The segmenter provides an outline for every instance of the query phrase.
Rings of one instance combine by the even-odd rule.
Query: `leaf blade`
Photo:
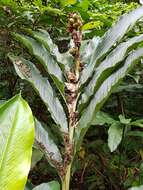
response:
[[[108,114],[104,112],[101,111],[97,112],[97,113],[93,118],[92,123],[91,121],[91,125],[101,125],[108,124],[112,124],[116,122],[116,120],[115,120]]]
[[[22,99],[20,95],[17,95],[0,107],[0,146],[1,144],[0,156],[1,160],[0,161],[0,189],[7,190],[14,189],[12,190],[22,189],[20,190],[25,189],[24,188],[27,178],[28,173],[30,169],[31,158],[32,154],[32,145],[34,141],[34,122],[33,118],[32,113],[27,103]]]
[[[38,41],[39,41],[39,43],[43,44],[50,53],[53,57],[54,56],[56,60],[59,64],[59,65],[63,71],[66,67],[66,70],[68,70],[70,66],[73,62],[73,58],[70,54],[69,52],[64,53],[60,53],[58,48],[56,44],[54,44],[48,32],[42,29],[40,29],[37,31],[28,30],[29,33]]]
[[[101,62],[99,66],[95,69],[95,73],[94,73],[92,78],[88,85],[87,85],[83,94],[82,95],[81,100],[79,104],[80,109],[88,102],[90,98],[96,91],[99,87],[99,86],[113,71],[119,64],[120,66],[121,61],[123,61],[128,52],[129,48],[131,49],[133,46],[143,41],[143,35],[142,35],[132,38],[126,42],[121,43],[121,44],[114,49],[106,58],[105,60]]]
[[[122,139],[123,131],[123,127],[119,122],[115,122],[117,123],[113,123],[109,128],[108,133],[108,145],[110,149],[111,152],[115,151],[120,143]]]
[[[14,34],[14,36],[16,39],[17,40],[27,47],[31,54],[33,54],[39,61],[44,67],[51,77],[58,88],[62,94],[63,96],[64,92],[64,79],[63,74],[60,68],[57,63],[43,45],[42,45],[32,38],[28,36],[18,34]]]
[[[24,59],[20,57],[14,56],[10,54],[9,53],[9,57],[10,59],[13,63],[16,71],[20,78],[26,80],[31,83],[31,84],[39,95],[47,107],[49,111],[51,114],[51,116],[54,120],[59,127],[60,125],[60,129],[62,133],[67,133],[68,131],[68,125],[66,115],[62,106],[59,100],[56,96],[54,92],[52,87],[47,79],[42,77],[39,71],[31,62]],[[25,74],[25,72],[20,65],[17,65],[18,62],[16,61],[19,61],[19,63],[23,64],[23,68],[25,68],[26,72]]]
[[[35,141],[37,145],[38,145],[41,150],[45,155],[48,160],[51,164],[52,165],[53,165],[51,161],[54,160],[57,162],[61,163],[62,162],[62,158],[59,150],[57,146],[51,137],[50,134],[42,125],[36,118],[35,120],[36,127],[35,134]]]
[[[105,55],[115,43],[119,42],[125,34],[125,33],[129,31],[138,20],[143,17],[143,6],[140,7],[134,10],[129,13],[122,15],[116,24],[111,27],[111,29],[107,31],[100,41],[97,47],[94,52],[89,64],[85,68],[82,73],[82,75],[80,81],[81,85],[83,85],[89,78],[92,74],[97,63],[99,59]]]
[[[99,111],[101,107],[112,92],[114,89],[123,78],[130,70],[134,64],[137,60],[143,57],[143,48],[139,48],[139,49],[131,53],[126,60],[124,65],[108,77],[102,84],[93,97],[88,106],[84,111],[79,121],[79,124],[76,130],[75,140],[77,149],[79,149],[80,145],[85,134],[88,129],[89,128],[93,118],[93,114],[94,115]]]
[[[32,189],[35,190],[60,190],[60,186],[58,182],[56,181],[52,181],[48,183],[44,183]]]

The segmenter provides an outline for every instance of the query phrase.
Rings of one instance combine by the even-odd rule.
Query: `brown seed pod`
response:
[[[82,24],[81,20],[78,20],[77,24],[79,25],[77,26],[82,26]]]
[[[72,33],[74,29],[73,26],[68,26],[67,28],[67,32]]]
[[[72,105],[74,98],[69,95],[66,95],[66,100],[68,104],[71,104],[71,109],[72,107]]]
[[[67,73],[67,77],[68,81],[72,82],[73,83],[77,83],[78,81],[77,82],[77,78],[75,74],[75,73],[68,71]]]
[[[74,19],[72,18],[70,18],[69,21],[72,25],[74,23]]]
[[[77,91],[77,84],[69,83],[65,83],[66,87],[69,92],[73,93]]]
[[[79,27],[78,23],[74,23],[73,26],[77,31],[78,25]]]
[[[69,51],[70,54],[74,56],[76,55],[77,49],[75,48],[71,48]]]
[[[72,17],[75,19],[78,19],[79,17],[77,13],[74,13]]]

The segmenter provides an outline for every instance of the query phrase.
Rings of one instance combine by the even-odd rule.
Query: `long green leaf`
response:
[[[99,110],[103,104],[107,99],[112,92],[113,90],[123,78],[129,71],[137,60],[143,57],[143,48],[139,48],[139,49],[130,54],[126,60],[124,65],[115,72],[108,77],[102,84],[93,97],[89,104],[89,105],[84,111],[79,121],[78,127],[77,127],[76,131],[76,135],[75,139],[76,141],[77,147],[78,149],[80,145],[82,140],[92,121],[93,117]]]
[[[141,92],[142,94],[143,86],[142,84],[126,84],[124,85],[120,85],[115,89],[114,93],[118,93],[123,91],[126,92],[133,92],[131,93]]]
[[[34,141],[34,122],[33,118],[32,113],[28,105],[22,98],[20,95],[17,95],[4,104],[0,107],[0,162],[0,189],[3,190],[23,190],[26,182],[28,173],[30,169],[31,158],[32,154],[32,145]]]
[[[58,48],[56,44],[54,44],[48,32],[42,29],[40,29],[37,31],[28,30],[29,33],[38,41],[46,47],[46,48],[50,53],[52,55],[56,58],[57,62],[61,64],[58,65],[60,66],[64,69],[68,70],[70,65],[73,63],[73,57],[69,54],[71,53],[65,52],[67,53],[60,53]]]
[[[140,137],[143,138],[143,132],[141,131],[133,130],[135,131],[131,131],[127,132],[126,136]]]
[[[138,119],[138,120],[130,122],[131,127],[132,126],[135,126],[143,128],[143,119]]]
[[[48,183],[44,183],[34,188],[33,190],[60,190],[60,186],[58,182],[56,181],[52,181]]]
[[[60,130],[63,132],[67,133],[68,132],[68,128],[67,119],[63,108],[59,100],[56,96],[54,92],[52,87],[46,78],[42,77],[39,71],[35,66],[35,65],[28,61],[20,57],[17,57],[9,54],[9,57],[14,64],[15,69],[17,73],[21,78],[26,80],[31,83],[34,88],[41,98],[47,107],[52,117],[58,126],[60,126]]]
[[[107,52],[109,52],[112,46],[113,46],[122,39],[125,34],[132,28],[137,21],[143,17],[143,6],[140,7],[134,10],[129,13],[122,15],[119,20],[110,30],[109,29],[101,39],[91,58],[90,63],[85,68],[82,73],[82,75],[80,81],[81,85],[83,85],[91,76],[94,71],[94,69],[100,58],[104,56]]]
[[[143,41],[143,35],[140,35],[140,36],[132,38],[126,42],[122,43],[109,54],[104,61],[100,63],[100,64],[95,70],[95,72],[91,80],[85,89],[83,94],[82,95],[81,100],[79,106],[81,107],[89,100],[91,96],[95,93],[99,86],[113,71],[120,63],[122,61],[123,61],[129,49],[130,49],[135,45]]]
[[[47,131],[38,120],[35,120],[36,125],[35,140],[36,144],[38,145],[41,150],[45,155],[49,162],[53,165],[52,160],[56,161],[56,162],[60,163],[62,162],[62,158],[59,150],[57,146],[53,140],[49,131],[48,132],[48,128]]]
[[[45,47],[32,38],[28,36],[18,34],[14,34],[15,38],[22,43],[29,49],[30,53],[34,55],[43,65],[52,78],[58,88],[63,95],[64,93],[64,79],[62,71],[57,63],[52,56],[46,49]]]

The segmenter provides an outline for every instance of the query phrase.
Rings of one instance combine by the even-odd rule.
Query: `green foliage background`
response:
[[[14,41],[11,35],[12,32],[24,32],[25,29],[30,29],[43,28],[48,31],[56,44],[60,47],[60,51],[63,52],[69,48],[68,46],[70,38],[66,30],[66,25],[67,19],[66,15],[70,12],[78,11],[81,15],[84,22],[83,32],[84,36],[84,39],[90,39],[95,35],[102,36],[107,30],[117,19],[121,15],[139,6],[138,1],[96,0],[84,0],[80,1],[72,0],[65,1],[59,0],[42,0],[27,1],[21,0],[17,1],[11,0],[1,0],[0,5],[0,100],[7,100],[21,90],[23,95],[30,104],[35,115],[43,121],[50,123],[50,119],[46,117],[49,113],[42,112],[46,109],[43,104],[28,84],[22,81],[17,76],[10,61],[7,59],[7,53],[12,51],[19,55],[21,52],[30,59],[33,60],[34,58],[28,54],[26,49],[22,48],[19,44]],[[111,124],[110,122],[102,122],[105,116],[99,114],[99,122],[93,123],[93,127],[89,130],[79,153],[78,159],[75,163],[75,167],[77,171],[73,176],[72,187],[74,190],[79,189],[97,189],[102,190],[107,189],[120,190],[127,189],[132,186],[143,185],[143,134],[142,129],[137,126],[133,128],[133,133],[125,137],[117,150],[111,154],[107,144],[108,134],[108,130]],[[118,115],[124,115],[124,117],[132,120],[143,119],[143,77],[142,64],[139,64],[134,70],[123,82],[114,93],[104,107],[102,111],[106,112],[108,116],[105,120],[110,118],[122,124],[125,121]],[[58,178],[54,171],[46,161],[43,156],[41,159],[31,170],[29,177],[29,182],[33,185],[37,185],[43,182],[49,181]],[[141,21],[129,34],[130,37],[143,32],[143,25]]]

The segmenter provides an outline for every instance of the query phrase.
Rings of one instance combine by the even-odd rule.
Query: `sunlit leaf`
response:
[[[83,25],[82,31],[83,30],[90,30],[96,28],[100,29],[100,27],[104,25],[103,24],[101,21],[93,21],[89,22]]]
[[[0,147],[1,145],[0,152],[0,189],[3,190],[19,190],[17,189],[23,190],[26,183],[27,178],[30,168],[31,159],[32,153],[32,145],[34,141],[34,122],[33,118],[32,113],[27,103],[22,99],[21,95],[17,95],[8,101],[3,104],[0,108]]]
[[[60,0],[61,3],[64,7],[67,6],[74,4],[78,1],[76,0]]]

